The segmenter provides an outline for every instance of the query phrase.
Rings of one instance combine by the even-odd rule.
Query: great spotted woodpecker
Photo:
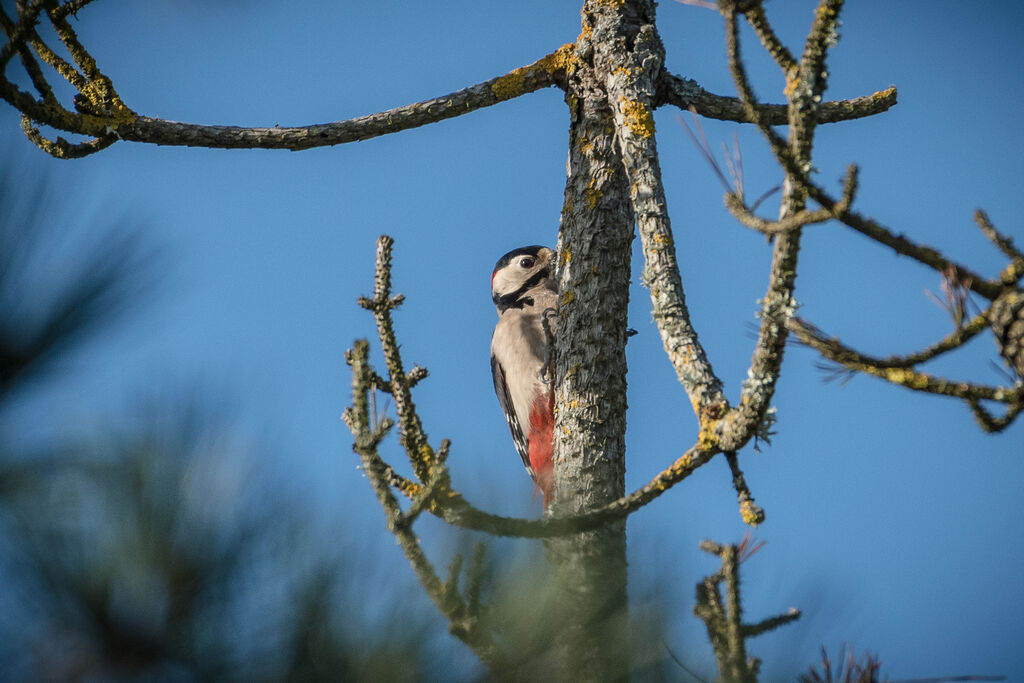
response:
[[[491,280],[492,298],[499,316],[491,342],[491,366],[495,391],[509,426],[515,445],[527,470],[542,493],[545,508],[551,500],[553,457],[553,370],[550,344],[555,331],[557,300],[557,285],[554,278],[555,252],[544,246],[527,246],[508,252],[496,263]]]

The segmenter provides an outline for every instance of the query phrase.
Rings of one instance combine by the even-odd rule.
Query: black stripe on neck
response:
[[[510,293],[502,296],[494,295],[493,300],[500,313],[503,313],[510,308],[521,308],[534,305],[534,299],[531,297],[524,296],[526,292],[537,285],[544,279],[549,276],[549,272],[547,268],[543,268],[524,282],[522,286]]]

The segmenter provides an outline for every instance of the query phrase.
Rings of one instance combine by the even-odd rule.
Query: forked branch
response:
[[[258,127],[212,126],[176,122],[138,115],[126,106],[66,19],[89,3],[82,0],[60,3],[38,1],[29,5],[16,22],[0,8],[0,27],[8,40],[0,52],[0,96],[26,116],[25,130],[31,140],[47,152],[61,158],[74,158],[99,151],[118,139],[167,145],[219,148],[254,148],[299,150],[363,140],[451,118],[554,85],[562,85],[575,57],[571,43],[525,67],[443,96],[365,116],[329,123],[292,127]],[[38,63],[37,57],[77,90],[74,110],[59,104]],[[76,64],[65,62],[41,39],[34,27],[40,14],[48,19]],[[14,54],[20,55],[39,97],[24,92],[5,76],[7,67]],[[95,139],[86,145],[76,145],[63,140],[46,141],[32,122]]]
[[[369,345],[362,339],[345,355],[353,373],[353,405],[346,410],[343,417],[355,437],[354,449],[362,461],[364,470],[385,512],[387,527],[395,537],[424,590],[436,606],[449,621],[451,633],[468,645],[492,671],[506,670],[507,661],[493,641],[491,633],[481,625],[479,618],[479,583],[481,562],[475,561],[469,575],[468,588],[464,597],[458,590],[458,579],[461,567],[461,557],[457,556],[447,581],[441,581],[423,550],[411,526],[421,506],[414,504],[408,513],[403,513],[386,480],[385,473],[386,467],[377,452],[377,446],[392,426],[387,420],[375,425],[368,408],[368,393],[376,390],[368,359]]]
[[[863,354],[828,336],[811,324],[798,318],[789,319],[789,328],[800,342],[816,350],[826,359],[850,371],[871,375],[912,390],[963,399],[987,431],[998,431],[1009,425],[1024,406],[1024,383],[1018,382],[1014,387],[995,387],[977,383],[956,381],[918,371],[914,366],[959,347],[987,325],[988,316],[987,312],[972,319],[967,325],[921,352],[882,359]],[[983,400],[1005,403],[1007,413],[1001,418],[994,418],[979,404]]]
[[[663,95],[656,100],[656,106],[670,104],[685,110],[692,108],[702,117],[741,123],[756,123],[743,106],[742,99],[714,94],[704,89],[694,81],[665,72],[660,78]],[[884,112],[897,104],[897,88],[891,87],[884,90],[856,98],[824,102],[817,113],[817,123],[833,123],[863,118]],[[757,104],[758,119],[768,125],[786,125],[788,116],[786,104]]]
[[[746,650],[746,640],[792,622],[800,617],[800,611],[792,607],[785,613],[761,621],[755,624],[743,624],[739,569],[741,563],[759,549],[760,545],[751,546],[749,534],[740,544],[721,545],[708,540],[703,541],[700,546],[704,551],[718,556],[721,560],[721,568],[698,583],[696,588],[697,598],[693,613],[704,622],[715,653],[719,674],[718,680],[734,683],[756,683],[761,661],[748,656]],[[720,590],[723,583],[725,588],[725,600]]]

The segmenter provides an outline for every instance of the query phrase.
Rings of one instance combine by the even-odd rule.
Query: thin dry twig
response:
[[[757,679],[760,663],[757,658],[748,658],[746,651],[746,640],[792,622],[800,617],[800,611],[796,608],[753,624],[743,624],[742,619],[739,570],[740,564],[759,550],[764,544],[752,544],[749,532],[739,544],[723,545],[707,540],[701,542],[700,547],[703,551],[720,556],[721,568],[697,584],[697,601],[693,613],[704,622],[716,656],[720,680],[742,683],[754,683]],[[721,587],[724,582],[726,600],[722,600]]]
[[[762,508],[756,504],[746,482],[743,474],[739,467],[736,451],[728,451],[724,453],[732,474],[733,485],[736,492],[742,518],[744,522],[752,527],[756,527],[765,520],[765,514]]]
[[[353,403],[345,412],[343,418],[355,437],[354,449],[362,461],[364,470],[385,512],[387,527],[395,537],[424,590],[438,609],[449,621],[451,633],[468,645],[493,672],[505,670],[507,661],[495,644],[489,631],[482,626],[478,618],[479,600],[477,587],[463,599],[457,589],[458,569],[450,573],[448,580],[442,583],[410,526],[417,513],[415,504],[408,514],[403,513],[385,478],[385,466],[376,451],[377,446],[390,427],[388,420],[372,430],[367,393],[373,390],[368,358],[369,344],[362,339],[345,355],[353,373]],[[461,567],[461,557],[457,555],[452,567]]]
[[[1006,427],[1024,407],[1024,382],[1012,387],[994,387],[977,383],[959,382],[917,371],[914,366],[960,346],[986,326],[988,312],[984,312],[936,344],[918,353],[881,359],[857,352],[834,338],[830,338],[814,325],[797,318],[789,319],[788,327],[802,343],[816,350],[828,360],[850,371],[871,375],[912,390],[958,398],[965,401],[987,431],[998,431]],[[992,418],[979,403],[983,400],[996,401],[1007,405],[1007,412],[1003,418]]]

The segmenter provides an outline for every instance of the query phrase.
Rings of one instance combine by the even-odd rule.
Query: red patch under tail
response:
[[[554,427],[553,404],[553,395],[549,392],[536,398],[532,404],[529,418],[530,422],[529,445],[529,458],[536,485],[542,494],[544,507],[550,502],[553,483],[553,433]]]

